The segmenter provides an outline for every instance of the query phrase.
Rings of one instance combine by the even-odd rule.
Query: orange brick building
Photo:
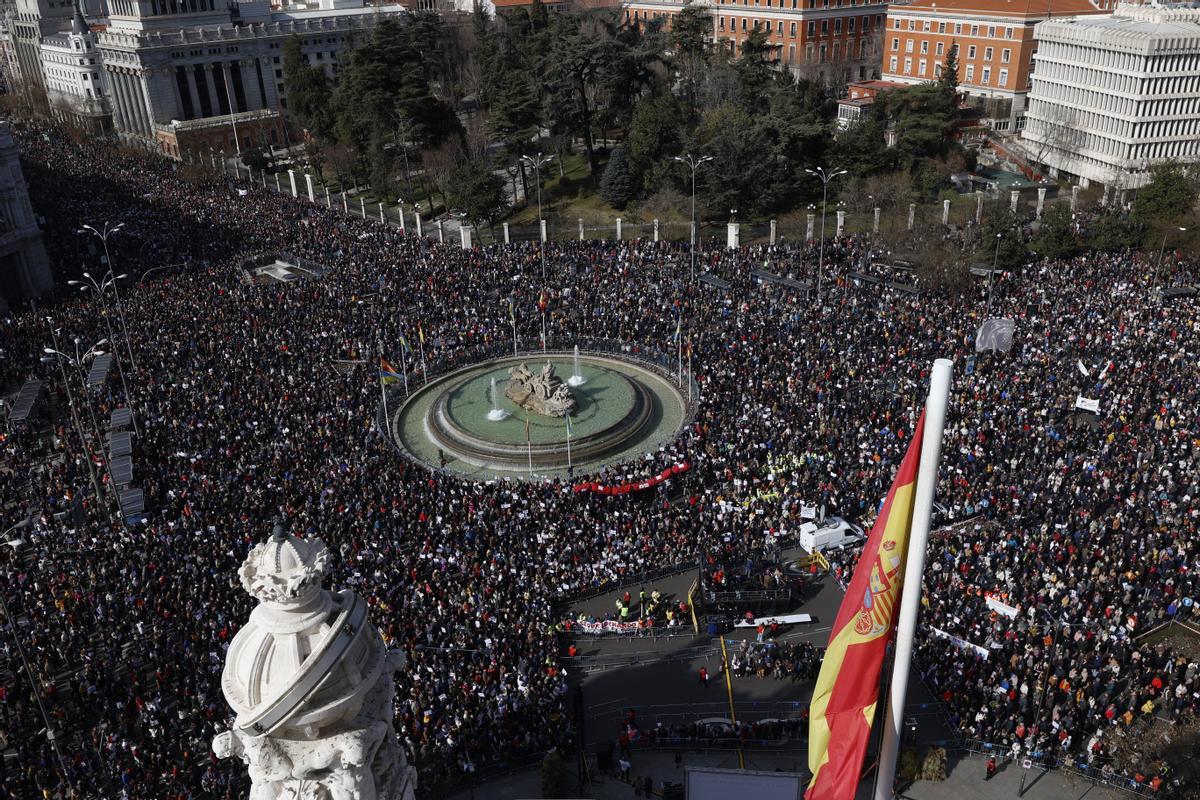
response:
[[[881,36],[888,4],[871,0],[710,0],[694,4],[707,8],[713,24],[713,40],[737,57],[742,42],[753,30],[761,28],[769,32],[769,41],[775,48],[773,59],[798,77],[840,85],[855,81],[879,77]],[[625,24],[646,24],[659,19],[667,29],[673,17],[689,3],[670,0],[633,0],[625,6]]]
[[[1035,49],[1034,25],[1049,18],[1112,13],[1116,0],[930,0],[914,0],[909,4],[889,6],[883,45],[882,79],[911,85],[938,79],[949,48],[957,46],[958,76],[961,91],[982,108],[985,122],[998,131],[1023,129]]]

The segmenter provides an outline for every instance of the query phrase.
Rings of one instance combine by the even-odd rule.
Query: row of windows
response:
[[[1054,42],[1046,42],[1041,45],[1042,58],[1048,60],[1059,60],[1077,64],[1088,64],[1108,69],[1140,73],[1161,73],[1190,72],[1200,70],[1200,54],[1172,55],[1157,56],[1149,58],[1141,54],[1123,53],[1100,48]]]
[[[983,26],[975,24],[952,23],[952,32],[956,35],[963,35],[965,31],[969,31],[969,36],[978,37],[985,34],[987,38],[996,39],[998,31],[1002,30],[1004,39],[1014,39],[1014,27],[999,28],[995,26]],[[902,20],[898,18],[893,18],[892,27],[897,30],[906,29],[910,31],[922,30],[926,32],[932,32],[934,27],[930,20],[926,20],[921,23],[913,19]],[[936,25],[936,32],[942,34],[950,33],[951,23],[939,22]]]
[[[1011,62],[1012,48],[1002,48],[1000,62],[1006,64]],[[994,57],[994,47],[988,46],[983,49],[983,60],[991,62]],[[978,50],[976,45],[969,45],[967,49],[967,58],[973,60],[977,58]],[[919,51],[921,55],[929,55],[929,40],[921,40]],[[935,44],[935,55],[940,56],[944,55],[945,49],[944,42],[938,40]],[[910,38],[905,41],[905,53],[914,53],[914,39]],[[893,37],[891,41],[891,51],[898,51],[900,47],[900,37]],[[954,48],[955,52],[959,53],[959,45],[955,43]]]
[[[744,6],[752,5],[757,7],[761,4],[769,8],[775,7],[797,9],[801,8],[812,9],[821,8],[826,9],[831,7],[840,8],[844,5],[852,7],[860,5],[859,0],[810,0],[762,0],[741,0],[740,5]],[[739,5],[738,0],[719,0],[719,5]],[[862,0],[861,5],[878,4],[879,0]]]
[[[984,86],[994,86],[998,88],[1008,88],[1009,78],[1009,69],[1000,69],[996,75],[996,83],[992,83],[992,67],[983,67],[980,72],[980,78],[977,84],[975,80],[976,72],[976,65],[967,65],[962,76],[963,83]],[[913,72],[913,58],[905,58],[903,64],[903,74],[930,79],[938,78],[941,74],[942,64],[934,62],[933,73],[929,73],[929,61],[921,58],[917,63],[917,72]],[[889,61],[889,71],[896,75],[899,64],[898,57],[892,56]]]
[[[767,20],[764,27],[769,32],[775,31],[779,36],[784,36],[785,23],[782,19],[774,22]],[[846,20],[846,32],[852,34],[856,32],[856,18],[852,17]],[[862,18],[861,31],[865,34],[870,32],[871,16],[866,16]],[[839,36],[842,32],[842,18],[833,20],[832,33]],[[806,28],[807,36],[811,38],[816,36],[816,21],[809,21]],[[830,20],[822,20],[820,24],[820,35],[828,35],[830,31]],[[787,30],[790,37],[794,39],[797,35],[797,22],[789,22]],[[726,17],[722,16],[718,18],[718,31],[726,31]],[[737,31],[737,18],[730,16],[728,30]],[[747,31],[747,18],[741,18],[741,31]],[[753,29],[758,30],[760,26],[760,20],[752,20]]]

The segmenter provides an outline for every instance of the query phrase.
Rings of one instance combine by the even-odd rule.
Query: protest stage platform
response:
[[[684,395],[667,374],[652,364],[611,354],[582,353],[578,356],[562,350],[502,357],[465,367],[418,384],[419,372],[409,373],[409,395],[404,397],[404,388],[392,385],[392,406],[388,412],[389,429],[395,443],[411,458],[465,477],[485,480],[500,477],[523,479],[569,478],[570,467],[579,475],[634,460],[672,440],[687,419],[688,405]],[[575,404],[568,419],[534,412],[515,403],[505,392],[512,369],[523,366],[538,374],[548,363],[564,381]]]

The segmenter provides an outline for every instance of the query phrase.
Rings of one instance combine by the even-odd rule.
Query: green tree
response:
[[[712,156],[713,160],[697,171],[697,200],[705,209],[706,215],[724,217],[732,208],[744,215],[757,215],[785,207],[796,189],[795,163],[788,161],[790,139],[775,139],[787,131],[770,115],[755,119],[739,106],[726,105],[705,114],[687,144],[689,152]],[[677,171],[680,193],[690,192],[690,171],[682,169]]]
[[[602,199],[611,206],[619,210],[623,209],[636,193],[636,184],[623,147],[617,147],[612,152],[600,183],[600,192]]]
[[[995,262],[1000,269],[1014,270],[1022,266],[1027,253],[1022,234],[1022,219],[1010,211],[1007,205],[997,201],[990,204],[985,213],[979,240],[976,247],[975,261],[989,266]]]
[[[1054,260],[1071,257],[1079,251],[1079,244],[1076,236],[1069,206],[1064,203],[1055,203],[1046,207],[1039,222],[1038,230],[1030,243],[1030,249],[1040,257]]]
[[[740,55],[735,64],[735,68],[741,84],[743,106],[752,112],[763,103],[776,73],[770,58],[774,51],[767,32],[763,28],[757,27],[741,42]]]
[[[952,95],[956,95],[959,81],[958,77],[957,58],[957,43],[952,41],[944,60],[942,70],[938,80],[938,84]]]
[[[910,168],[917,159],[944,155],[955,147],[952,138],[953,126],[958,113],[954,98],[935,84],[921,84],[916,86],[880,93],[872,111],[881,114],[895,139],[895,156],[898,167]]]
[[[477,225],[483,223],[491,225],[506,210],[503,193],[504,179],[497,175],[481,160],[462,160],[446,177],[444,190],[446,202],[450,209],[464,213],[469,221]]]
[[[289,113],[300,125],[314,135],[323,137],[328,135],[332,122],[330,111],[331,89],[323,68],[310,65],[302,50],[300,37],[292,35],[283,43],[282,68]]]
[[[657,96],[643,98],[635,110],[625,145],[628,162],[637,186],[647,193],[656,191],[671,167],[670,158],[680,152],[685,123],[684,110],[678,100],[671,93],[667,92]]]
[[[669,41],[673,52],[683,97],[689,117],[694,120],[698,112],[699,89],[709,62],[709,40],[712,36],[713,22],[706,8],[698,5],[688,4],[673,18]]]
[[[1146,227],[1151,239],[1155,238],[1155,233],[1164,227],[1173,225],[1183,216],[1190,213],[1195,208],[1197,197],[1197,180],[1185,165],[1171,160],[1151,167],[1149,183],[1138,191],[1132,210],[1131,219],[1134,223]]]

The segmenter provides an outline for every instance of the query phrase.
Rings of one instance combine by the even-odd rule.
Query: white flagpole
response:
[[[692,388],[695,382],[693,373],[692,358],[692,347],[689,339],[689,355],[688,362],[689,374],[688,397],[689,402],[692,400],[693,388]]]
[[[677,328],[677,357],[678,361],[677,372],[677,385],[682,388],[682,349],[683,337],[681,326]]]
[[[915,491],[912,522],[910,531],[897,629],[895,657],[888,701],[885,705],[885,719],[874,798],[878,800],[893,800],[893,788],[903,721],[903,713],[911,663],[913,645],[921,595],[927,546],[948,402],[954,363],[948,359],[937,359],[933,366],[925,413],[925,425]]]
[[[406,348],[402,342],[401,347],[402,371],[406,396],[407,398],[409,395],[409,388],[407,378],[407,370],[405,350]]]
[[[385,379],[383,373],[383,356],[382,343],[377,338],[377,344],[379,355],[377,364],[382,400],[384,416],[384,428],[383,432],[385,436],[387,435],[389,415],[385,383]]]
[[[570,470],[572,466],[570,440],[571,442],[571,426],[568,418],[566,418],[566,448],[568,460],[568,469]]]

